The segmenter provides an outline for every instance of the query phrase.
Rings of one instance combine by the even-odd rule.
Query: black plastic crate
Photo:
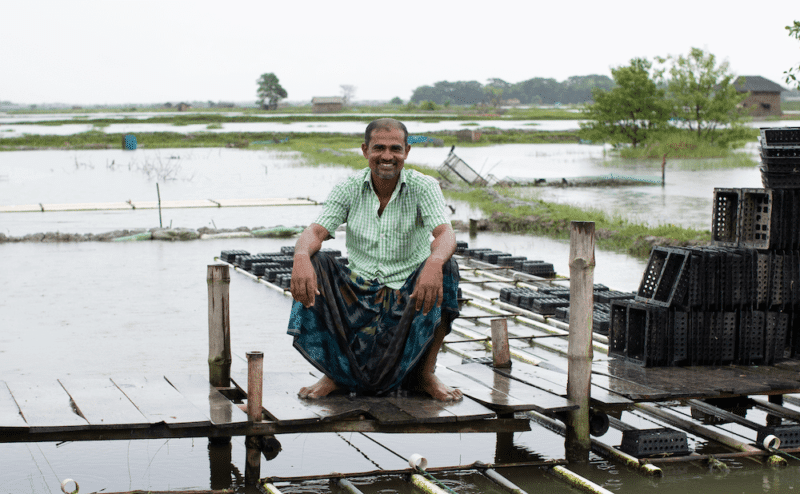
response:
[[[671,314],[671,333],[672,335],[670,343],[669,362],[673,365],[683,365],[689,362],[689,333],[691,321],[691,314],[687,311],[673,311]]]
[[[760,128],[760,141],[762,145],[773,146],[785,146],[789,145],[800,146],[800,127],[772,127],[768,128]]]
[[[622,436],[622,441],[619,449],[624,452],[637,458],[665,455],[685,455],[690,454],[686,433],[666,428],[657,428],[655,429],[634,429],[624,430]]]
[[[251,271],[254,275],[259,276],[263,276],[265,269],[270,268],[274,268],[281,267],[280,263],[268,262],[257,262],[252,264]]]
[[[500,261],[498,259],[505,257],[511,257],[511,254],[504,252],[489,252],[491,253],[484,254],[482,260],[491,264],[498,265]]]
[[[647,268],[646,268],[638,291],[635,298],[640,302],[649,303],[663,307],[670,307],[673,301],[683,300],[688,284],[688,274],[687,262],[690,254],[688,250],[659,247],[654,247],[651,252]]]
[[[736,363],[743,365],[761,365],[764,361],[764,352],[766,316],[764,311],[742,310],[739,316],[738,332],[736,354]]]
[[[552,315],[555,313],[555,309],[559,307],[565,307],[569,306],[569,301],[561,298],[547,295],[541,295],[534,293],[531,298],[531,303],[530,310],[543,315]]]
[[[503,302],[509,303],[511,291],[515,290],[515,287],[504,287],[500,289],[499,296],[500,301]]]
[[[736,189],[714,188],[712,219],[712,240],[718,245],[734,246],[738,245],[740,233],[740,189]]]
[[[794,146],[766,146],[762,145],[760,153],[762,158],[800,158],[800,147]]]
[[[293,246],[282,246],[280,249],[281,254],[284,255],[290,256],[294,256],[295,251],[295,247]]]
[[[466,257],[474,258],[478,258],[478,255],[480,252],[489,251],[493,249],[485,248],[465,248],[462,254]]]
[[[795,189],[800,188],[800,174],[789,172],[781,172],[769,171],[762,167],[761,168],[762,184],[765,188],[778,189]]]
[[[456,253],[459,254],[463,254],[464,252],[468,247],[468,243],[465,241],[456,240]]]
[[[773,435],[781,440],[780,448],[795,448],[800,447],[800,425],[782,425],[780,426],[762,426],[758,428],[757,435],[756,444],[761,445],[768,436]]]
[[[241,250],[222,250],[220,256],[220,260],[229,263],[233,263],[236,255],[246,256],[251,254],[247,251]]]
[[[739,246],[760,249],[768,249],[771,245],[773,230],[773,191],[768,189],[741,189],[740,208],[740,233]]]
[[[604,291],[594,292],[594,302],[599,303],[609,304],[615,301],[628,300],[633,300],[636,294],[629,292],[622,292],[611,290]]]
[[[626,335],[627,328],[628,308],[629,303],[626,301],[620,301],[610,303],[610,325],[608,337],[609,351],[609,355],[617,355],[624,356]]]
[[[523,263],[523,272],[536,276],[547,278],[555,278],[555,272],[552,263]]]
[[[527,257],[523,256],[512,256],[508,255],[510,256],[498,257],[498,265],[503,266],[507,266],[513,268],[517,262],[519,262],[527,260]]]
[[[278,268],[265,268],[263,277],[270,282],[275,282],[278,274],[284,274],[291,273],[292,269],[284,267]]]
[[[773,312],[766,313],[766,320],[764,346],[765,352],[764,364],[769,365],[785,359],[785,353],[787,345],[787,338],[789,317],[789,313]]]

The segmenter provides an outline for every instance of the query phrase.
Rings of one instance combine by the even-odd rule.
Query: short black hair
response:
[[[407,145],[408,137],[408,132],[406,126],[401,122],[392,118],[380,118],[369,123],[365,132],[365,144],[368,148],[370,143],[371,133],[375,130],[387,130],[398,129],[402,131],[404,135],[404,144]]]

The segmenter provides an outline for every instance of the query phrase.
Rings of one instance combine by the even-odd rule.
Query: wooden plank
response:
[[[530,410],[535,410],[541,413],[551,413],[572,410],[578,406],[561,396],[555,395],[516,380],[507,377],[482,364],[466,364],[466,365],[447,367],[452,371],[462,374],[481,383],[486,386],[505,394],[531,406]]]
[[[150,422],[119,389],[109,378],[93,378],[85,379],[63,378],[58,380],[82,415],[91,425],[112,428],[145,428],[150,426]]]
[[[0,430],[9,429],[15,429],[21,431],[28,430],[29,426],[25,421],[20,413],[20,410],[4,381],[0,381]]]
[[[519,411],[526,411],[535,409],[531,405],[526,403],[498,390],[486,386],[462,374],[453,371],[448,368],[437,369],[436,372],[441,380],[451,386],[462,390],[465,395],[482,405],[498,413],[503,414]]]
[[[415,395],[404,397],[388,397],[387,400],[393,403],[399,408],[415,416],[418,423],[443,423],[447,422],[494,418],[496,414],[486,407],[468,397],[454,402],[441,402],[426,396]]]
[[[567,392],[566,387],[568,376],[549,370],[527,365],[514,364],[513,368],[505,369],[496,369],[496,371],[558,396],[567,397]],[[627,398],[611,392],[594,384],[590,384],[590,400],[596,404],[608,406],[614,406],[629,405],[634,402]]]
[[[670,399],[675,398],[698,397],[703,398],[716,397],[721,394],[717,387],[710,383],[699,374],[687,369],[678,367],[666,367],[662,368],[654,367],[648,368],[619,359],[611,360],[593,363],[593,373],[608,376],[668,392]]]
[[[205,412],[209,417],[214,425],[221,426],[230,426],[248,422],[248,417],[246,413],[220,393],[214,386],[210,384],[207,377],[196,375],[188,375],[190,376],[164,377],[173,386],[198,409]]]
[[[202,208],[219,207],[217,203],[204,199],[198,200],[183,200],[161,201],[161,209],[195,208]],[[158,209],[159,206],[158,201],[133,201],[132,206],[136,209]]]
[[[79,203],[57,204],[42,204],[42,209],[46,212],[69,211],[83,211],[106,210],[129,210],[133,209],[132,204],[125,202],[112,202],[110,203]]]
[[[163,378],[111,378],[114,383],[130,400],[148,420],[152,424],[163,422],[170,427],[193,427],[210,425],[210,419],[193,405]]]
[[[35,204],[33,205],[10,205],[0,206],[0,213],[23,212],[42,212],[41,205]]]
[[[330,396],[312,400],[300,398],[297,394],[300,388],[312,384],[317,378],[309,373],[297,372],[280,372],[276,373],[265,373],[263,380],[263,394],[262,405],[266,412],[275,420],[284,425],[311,423],[323,420],[336,420],[355,416],[366,413],[370,409],[365,405],[359,405],[348,400],[346,396],[340,395]],[[245,372],[235,372],[231,377],[236,384],[243,389],[247,390],[247,377]]]
[[[746,371],[725,366],[727,367],[689,367],[688,369],[700,376],[722,393],[737,395],[744,395],[765,393],[769,391],[773,388],[761,380],[756,373],[747,373]]]
[[[308,199],[296,198],[257,198],[253,199],[216,199],[213,201],[217,203],[222,207],[245,207],[268,206],[310,205],[316,205],[317,203]]]
[[[791,368],[784,368],[772,366],[747,366],[733,365],[731,368],[744,375],[770,386],[774,390],[795,390],[785,392],[795,392],[800,389],[800,370],[791,370]]]
[[[56,381],[36,384],[27,382],[7,382],[10,392],[19,407],[24,419],[30,427],[30,432],[53,432],[66,430],[85,429],[89,428],[89,423],[77,413],[69,396],[61,385]]]
[[[405,411],[398,407],[391,401],[385,397],[373,397],[360,396],[348,398],[360,407],[364,406],[368,407],[368,414],[381,424],[413,424],[417,421],[414,415]]]

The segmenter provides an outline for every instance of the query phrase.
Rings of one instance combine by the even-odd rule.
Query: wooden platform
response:
[[[233,436],[307,432],[341,432],[345,431],[411,433],[436,432],[510,432],[530,430],[529,420],[508,417],[516,411],[535,410],[544,413],[553,413],[577,408],[564,398],[504,376],[483,365],[475,364],[443,369],[439,374],[443,380],[462,389],[467,397],[459,402],[443,403],[424,396],[402,395],[377,398],[340,395],[314,400],[300,399],[296,393],[299,388],[314,381],[317,377],[303,373],[271,373],[264,376],[264,413],[269,420],[253,424],[238,406],[209,384],[204,376],[185,376],[105,378],[67,378],[41,383],[22,381],[0,381],[0,442],[19,442]],[[241,395],[247,384],[245,375],[232,377]]]
[[[49,212],[82,211],[128,210],[145,209],[158,209],[159,205],[157,201],[122,201],[120,202],[96,203],[74,203],[58,204],[44,203],[24,205],[8,205],[0,206],[0,213],[27,212]],[[252,199],[209,199],[187,200],[161,201],[161,209],[202,208],[235,207],[293,206],[304,205],[318,205],[318,202],[304,198],[256,198]]]

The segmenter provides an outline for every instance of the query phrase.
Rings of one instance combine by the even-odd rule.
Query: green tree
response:
[[[658,79],[666,83],[668,97],[672,105],[672,116],[685,123],[689,130],[697,132],[698,137],[707,139],[712,143],[718,127],[734,124],[740,120],[742,112],[738,106],[746,97],[746,93],[739,93],[734,86],[735,77],[728,70],[727,61],[717,65],[715,56],[698,48],[692,48],[688,56],[669,57],[657,59],[661,63],[670,62],[669,79],[664,77],[665,69],[659,70]]]
[[[592,93],[594,103],[584,107],[583,113],[589,122],[581,124],[580,136],[586,139],[608,141],[612,143],[630,142],[634,148],[649,137],[665,128],[669,118],[669,106],[666,101],[664,90],[657,87],[650,73],[652,65],[647,59],[633,58],[628,66],[622,66],[611,70],[616,86],[609,90],[595,88]]]
[[[390,104],[397,105],[402,105],[403,103],[402,99],[399,97],[395,97],[390,100]]]
[[[796,67],[792,67],[788,70],[784,72],[786,75],[785,82],[788,84],[794,84],[800,91],[800,81],[798,81],[797,76],[800,75],[800,66]],[[794,21],[793,25],[784,27],[789,31],[789,36],[800,40],[800,21]]]
[[[286,90],[281,86],[277,77],[274,73],[263,73],[257,81],[258,86],[257,93],[258,98],[257,102],[263,109],[272,110],[276,109],[279,100],[288,96]]]

